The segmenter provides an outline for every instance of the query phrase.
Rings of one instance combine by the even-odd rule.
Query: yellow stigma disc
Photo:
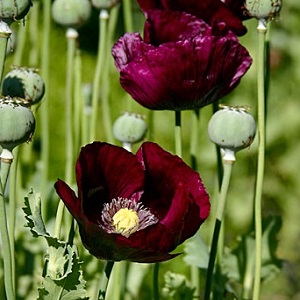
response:
[[[125,208],[121,208],[113,217],[113,224],[115,227],[115,233],[118,233],[128,238],[132,233],[136,232],[139,226],[139,218],[137,212],[131,209]]]

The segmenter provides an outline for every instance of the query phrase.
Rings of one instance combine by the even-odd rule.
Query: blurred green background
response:
[[[300,299],[300,190],[299,172],[300,166],[300,103],[299,99],[300,89],[300,6],[298,0],[285,0],[280,17],[272,22],[270,30],[270,83],[267,107],[267,145],[265,179],[263,201],[263,212],[265,216],[271,215],[282,216],[282,227],[278,234],[278,244],[277,255],[284,261],[282,270],[276,277],[262,286],[262,299],[282,300],[289,299]],[[49,79],[46,83],[47,94],[40,107],[36,108],[37,128],[32,145],[34,157],[29,166],[24,163],[23,190],[24,194],[32,187],[39,191],[40,151],[43,138],[40,125],[44,120],[40,112],[47,101],[49,109],[49,125],[50,131],[49,150],[49,193],[44,196],[44,204],[48,209],[47,218],[51,228],[58,200],[52,187],[57,178],[64,178],[65,162],[65,103],[66,57],[67,43],[65,37],[66,29],[51,21],[51,29],[49,55]],[[257,139],[251,147],[237,154],[237,161],[234,167],[226,211],[226,243],[231,246],[238,236],[248,231],[252,223],[253,196],[256,168],[256,157]],[[14,51],[7,56],[5,73],[9,71],[11,65],[18,63],[23,66],[41,68],[43,32],[43,1],[33,1],[34,5],[24,24],[18,21],[12,25],[16,42]],[[245,24],[249,32],[239,40],[248,49],[254,60],[252,67],[235,90],[220,102],[232,105],[250,105],[252,114],[256,115],[256,20],[247,20]],[[198,152],[198,170],[211,197],[213,215],[217,184],[215,147],[208,139],[206,127],[213,108],[209,106],[200,111],[201,125]],[[93,79],[97,52],[98,20],[99,11],[93,8],[93,14],[89,22],[79,30],[79,46],[82,63],[82,83],[91,83]],[[137,104],[119,86],[119,76],[113,64],[113,59],[110,55],[110,72],[106,79],[110,85],[111,116],[113,121],[122,113],[129,110],[145,115],[148,120],[150,112]],[[166,111],[153,112],[154,122],[152,134],[146,138],[154,141],[170,152],[174,152],[173,126],[175,113]],[[189,151],[191,119],[192,112],[183,112],[183,160],[191,164]],[[144,18],[136,2],[132,1],[134,31],[142,32]],[[114,38],[114,42],[125,32],[122,8]],[[97,135],[99,140],[106,141],[101,116],[101,102]],[[206,240],[210,239],[212,222],[208,221],[200,230]],[[23,43],[17,39],[21,36],[25,37],[25,45],[20,58],[16,58],[18,47]],[[167,263],[166,269],[182,270],[172,261]],[[24,242],[23,232],[24,228],[20,224],[19,245]],[[32,19],[33,9],[37,12],[38,22],[34,23]],[[82,249],[84,260],[90,261],[89,255]],[[29,241],[28,248],[33,247]],[[37,26],[30,26],[31,22]]]

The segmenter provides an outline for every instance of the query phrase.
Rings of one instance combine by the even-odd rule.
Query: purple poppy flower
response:
[[[149,10],[158,9],[163,10],[180,11],[195,15],[197,17],[207,22],[208,24],[213,25],[216,23],[223,22],[234,32],[238,35],[244,35],[247,31],[246,27],[243,25],[242,20],[246,19],[245,11],[243,5],[243,0],[234,0],[236,1],[228,0],[223,1],[219,0],[138,0],[139,5],[144,12],[147,17],[147,15]]]
[[[141,105],[150,109],[159,110],[183,110],[200,108],[220,99],[235,88],[252,63],[252,60],[248,52],[238,41],[233,33],[223,28],[222,22],[211,28],[201,20],[186,13],[160,11],[148,11],[148,19],[145,26],[145,41],[136,33],[127,33],[116,42],[112,49],[112,53],[116,66],[120,73],[120,82],[123,88]]]
[[[210,207],[209,198],[198,174],[187,166],[180,158],[165,151],[155,143],[147,142],[143,143],[136,155],[129,152],[120,147],[100,142],[95,142],[82,148],[76,167],[76,174],[78,189],[78,196],[65,182],[58,180],[55,184],[56,191],[78,223],[83,245],[97,258],[115,261],[124,260],[139,262],[156,262],[171,259],[179,254],[170,254],[177,246],[196,233],[200,226],[209,215]]]

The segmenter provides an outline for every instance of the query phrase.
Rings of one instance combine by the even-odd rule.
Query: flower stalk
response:
[[[105,49],[107,34],[107,23],[109,18],[109,14],[107,10],[101,10],[99,16],[99,26],[98,47],[96,67],[94,75],[93,87],[92,100],[92,112],[90,130],[90,141],[95,140],[96,136],[96,126],[98,118],[99,102],[99,84],[100,82],[102,69],[104,61],[106,49]],[[104,123],[105,129],[107,128]]]
[[[98,299],[99,300],[105,300],[106,298],[106,294],[107,288],[112,270],[114,265],[114,262],[112,261],[107,261],[106,264],[104,272],[103,272],[100,284]]]
[[[262,249],[262,199],[264,175],[265,155],[265,136],[266,132],[265,123],[265,103],[266,99],[265,90],[265,69],[266,65],[265,56],[265,41],[267,29],[265,20],[260,19],[258,22],[257,32],[258,36],[258,44],[257,67],[257,88],[258,96],[257,100],[258,118],[258,137],[259,141],[258,150],[257,173],[255,191],[254,209],[255,215],[255,254],[256,252],[255,261],[255,272],[253,294],[253,300],[258,300],[260,296],[261,269]]]
[[[155,300],[159,300],[159,285],[158,281],[159,277],[159,268],[160,264],[159,263],[155,263],[153,267],[153,299]]]
[[[8,300],[15,300],[14,281],[14,276],[12,260],[13,259],[11,249],[10,242],[10,238],[14,238],[9,236],[9,232],[7,223],[7,219],[5,201],[4,193],[8,177],[11,164],[13,160],[13,156],[12,152],[4,148],[0,157],[1,163],[1,167],[0,198],[0,229],[2,244],[2,252],[4,268],[4,283],[6,294]]]
[[[219,196],[219,200],[217,209],[214,229],[208,266],[205,289],[204,300],[209,300],[211,292],[213,280],[213,276],[218,247],[218,242],[220,234],[221,227],[224,215],[226,200],[229,186],[231,177],[232,167],[235,160],[233,151],[226,149],[225,151],[227,152],[223,158],[224,166],[224,170],[222,183],[220,192]]]
[[[181,111],[175,111],[175,152],[180,158],[182,155],[182,136],[181,119]]]
[[[0,21],[0,82],[1,82],[3,75],[4,68],[6,56],[8,39],[10,36],[12,32],[9,26],[6,22],[2,21]]]

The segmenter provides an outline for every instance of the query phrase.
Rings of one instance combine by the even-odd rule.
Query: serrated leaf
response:
[[[71,247],[69,244],[64,250],[64,252],[62,248],[56,249],[52,247],[51,251],[49,254],[49,265],[51,264],[52,268],[52,271],[46,275],[42,283],[42,288],[39,289],[39,299],[62,299],[66,300],[70,299],[88,299],[86,296],[85,284],[86,284],[82,276],[82,272],[80,268],[80,264],[76,248],[75,246]],[[60,267],[59,264],[63,264]]]
[[[196,266],[199,268],[207,269],[209,258],[209,253],[208,248],[206,244],[200,235],[201,234],[197,234],[191,238],[187,241],[185,243],[183,260],[189,265],[192,266]]]
[[[23,209],[27,223],[26,227],[29,227],[32,233],[35,237],[42,236],[49,236],[48,232],[46,230],[41,211],[41,200],[40,193],[37,193],[32,190],[28,193],[28,196],[24,198],[25,206]]]
[[[76,246],[72,246],[51,236],[47,231],[41,213],[41,200],[40,193],[37,193],[31,190],[25,200],[25,206],[23,209],[28,226],[34,237],[41,237],[45,238],[49,246],[47,251],[46,260],[46,271],[42,283],[42,287],[38,289],[39,295],[38,299],[48,300],[59,299],[66,300],[89,299],[86,297],[85,282],[83,279],[78,256]]]
[[[50,235],[47,231],[42,217],[41,206],[41,198],[40,193],[31,190],[28,194],[28,196],[24,198],[24,202],[25,206],[23,209],[27,222],[26,226],[29,227],[34,237],[44,237],[49,245],[55,247],[55,248],[64,247],[65,243]]]
[[[50,246],[47,251],[48,257],[47,274],[51,279],[56,280],[64,277],[65,275],[65,266],[70,258],[66,254],[65,256],[66,248],[67,247],[59,247],[57,248]]]

